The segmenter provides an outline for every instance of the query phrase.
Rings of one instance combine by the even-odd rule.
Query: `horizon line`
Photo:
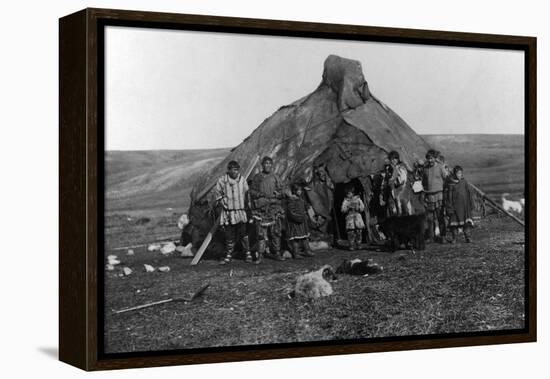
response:
[[[108,152],[135,152],[158,151],[181,151],[204,150],[230,150],[240,145],[226,147],[204,147],[182,148],[159,148],[137,149],[111,149],[113,150],[106,149],[103,151]],[[435,133],[433,134],[417,134],[421,137],[426,136],[525,136],[525,133],[457,133]]]

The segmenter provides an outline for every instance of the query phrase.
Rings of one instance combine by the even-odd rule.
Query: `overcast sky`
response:
[[[311,93],[321,82],[324,60],[330,53],[360,61],[371,92],[397,113],[419,134],[503,133],[522,134],[524,129],[524,75],[523,52],[485,49],[442,47],[402,44],[341,41],[287,37],[274,37],[116,27],[107,27],[105,40],[106,52],[105,86],[106,150],[180,149],[230,147],[237,145],[278,108]]]

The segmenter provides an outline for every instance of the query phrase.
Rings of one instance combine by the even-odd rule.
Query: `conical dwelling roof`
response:
[[[226,171],[227,163],[231,160],[239,161],[244,172],[256,156],[271,156],[274,161],[274,170],[283,180],[292,181],[302,178],[309,182],[313,166],[324,163],[332,180],[337,183],[347,182],[354,178],[363,178],[382,169],[387,153],[393,150],[398,151],[402,160],[411,171],[415,160],[425,155],[430,146],[418,135],[394,112],[371,93],[363,76],[361,65],[358,61],[331,55],[325,61],[322,82],[314,92],[289,105],[283,106],[258,127],[219,164],[202,177],[195,186],[192,197],[205,193],[220,175]]]

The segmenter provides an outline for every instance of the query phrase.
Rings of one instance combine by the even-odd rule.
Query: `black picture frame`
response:
[[[60,184],[59,317],[59,360],[86,370],[98,370],[235,361],[451,347],[527,342],[536,341],[536,99],[536,38],[532,37],[497,35],[298,22],[89,8],[59,19],[59,111],[60,145],[59,152]],[[519,330],[422,337],[396,337],[353,342],[339,341],[316,343],[250,346],[234,348],[206,349],[119,354],[103,354],[103,253],[103,165],[104,147],[103,143],[104,123],[103,118],[104,28],[111,25],[122,26],[281,36],[293,36],[332,39],[422,44],[427,45],[473,47],[518,50],[525,52],[525,141],[526,163],[525,177],[526,189],[526,295],[526,328]]]

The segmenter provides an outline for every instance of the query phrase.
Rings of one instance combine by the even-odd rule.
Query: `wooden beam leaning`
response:
[[[494,208],[508,216],[512,219],[518,223],[523,226],[525,226],[525,222],[514,215],[504,209],[494,201],[491,199],[482,191],[477,187],[471,183],[469,183],[470,187],[476,191]]]

